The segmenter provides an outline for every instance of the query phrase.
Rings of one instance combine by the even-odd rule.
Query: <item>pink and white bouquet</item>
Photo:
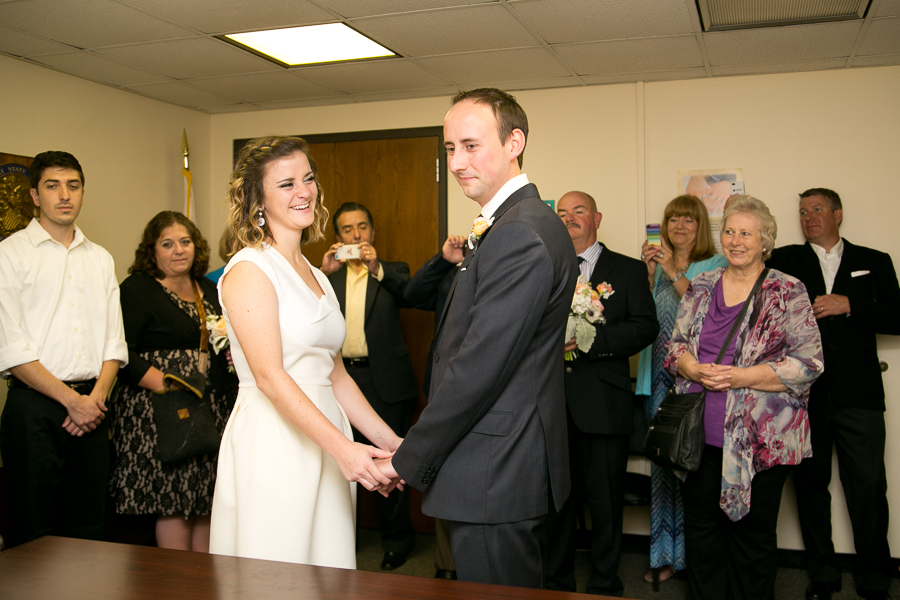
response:
[[[586,352],[590,349],[596,335],[595,325],[605,323],[601,299],[608,299],[614,292],[611,286],[605,282],[599,284],[596,289],[592,289],[589,280],[583,276],[579,275],[567,323],[565,339],[567,342],[573,338],[576,340],[577,350],[565,352],[565,360],[572,361],[577,357],[577,351]]]

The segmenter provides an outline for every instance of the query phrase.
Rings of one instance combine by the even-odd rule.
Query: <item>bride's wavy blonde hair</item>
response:
[[[289,157],[297,153],[302,153],[307,157],[316,183],[317,192],[313,223],[302,232],[301,245],[323,239],[329,213],[324,204],[324,192],[318,177],[316,163],[310,155],[308,143],[300,137],[267,136],[252,140],[241,150],[230,178],[227,199],[229,206],[227,225],[231,240],[230,255],[245,247],[259,248],[263,242],[274,239],[267,223],[260,227],[257,222],[259,212],[262,208],[265,195],[263,183],[269,164],[277,160]]]

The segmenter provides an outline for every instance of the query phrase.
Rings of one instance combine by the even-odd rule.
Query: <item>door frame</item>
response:
[[[296,135],[311,144],[410,138],[433,137],[438,137],[438,161],[437,170],[439,179],[438,184],[438,245],[442,244],[447,237],[448,222],[447,209],[448,192],[447,181],[447,159],[442,126],[427,127],[328,133],[322,134]],[[236,163],[240,151],[252,138],[233,139],[233,158],[232,165]]]

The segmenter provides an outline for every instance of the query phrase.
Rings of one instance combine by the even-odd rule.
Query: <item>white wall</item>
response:
[[[0,80],[8,83],[6,93],[0,95],[0,114],[5,115],[0,132],[0,152],[29,156],[48,150],[65,150],[77,157],[85,173],[85,203],[77,223],[89,238],[109,250],[114,255],[119,281],[125,277],[144,225],[160,210],[182,210],[182,131],[186,130],[191,150],[191,167],[198,204],[198,224],[206,236],[209,229],[210,133],[211,119],[209,115],[111,88],[0,55]]]
[[[565,192],[577,188],[594,195],[604,216],[599,238],[616,250],[636,257],[647,221],[658,221],[667,202],[676,194],[675,178],[677,170],[725,167],[743,167],[747,191],[767,202],[781,225],[778,245],[803,241],[796,216],[797,193],[809,187],[833,187],[845,202],[845,237],[900,256],[900,238],[894,234],[900,215],[891,179],[900,163],[900,66],[864,69],[530,91],[515,94],[529,115],[530,131],[524,168],[546,198],[558,199]],[[155,212],[181,207],[180,150],[182,128],[188,128],[199,208],[198,224],[214,245],[224,225],[224,193],[231,168],[232,140],[274,133],[324,133],[439,126],[449,106],[448,98],[437,98],[211,116],[161,103],[0,56],[0,75],[22,92],[0,96],[0,111],[8,117],[0,131],[0,152],[29,155],[51,148],[71,150],[82,161],[87,179],[85,208],[79,222],[89,236],[114,253],[120,280],[131,260],[139,232]],[[879,340],[881,358],[893,366],[886,375],[888,432],[900,429],[900,338],[884,337]],[[479,210],[451,180],[448,186],[449,232],[466,234]],[[785,493],[778,542],[784,548],[801,547],[790,488]],[[852,552],[852,539],[837,478],[835,482],[835,543],[839,552]],[[887,450],[889,500],[900,511],[900,463],[897,444],[889,434]],[[647,513],[629,514],[628,532],[647,532]],[[890,539],[896,555],[900,556],[900,526],[892,527]]]

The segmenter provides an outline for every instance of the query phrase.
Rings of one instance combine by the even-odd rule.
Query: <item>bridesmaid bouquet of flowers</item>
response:
[[[596,335],[595,325],[605,323],[601,299],[608,299],[614,292],[611,286],[605,282],[599,284],[596,289],[592,289],[589,280],[583,276],[579,276],[576,287],[568,318],[565,337],[566,341],[571,340],[574,336],[578,350],[569,351],[565,352],[565,361],[573,361],[577,356],[577,351],[586,352],[590,349]]]

